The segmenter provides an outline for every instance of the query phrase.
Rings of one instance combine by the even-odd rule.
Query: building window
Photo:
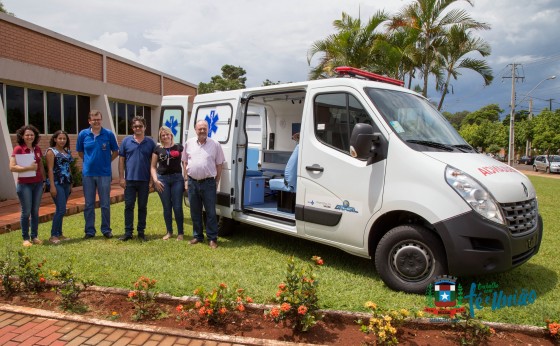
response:
[[[14,133],[21,127],[25,125],[25,117],[24,88],[14,86],[6,85],[6,113],[9,133]]]
[[[44,100],[44,92],[41,90],[31,89],[27,88],[28,112],[28,123],[34,126],[38,129],[39,133],[45,133]]]
[[[47,133],[53,133],[57,131],[62,129],[62,125],[61,121],[62,117],[61,98],[61,94],[52,92],[47,92]]]
[[[127,134],[132,134],[132,130],[128,127],[132,126],[132,119],[136,114],[136,106],[133,104],[127,104]]]
[[[115,132],[119,135],[128,135],[134,133],[130,127],[131,121],[134,116],[143,116],[146,121],[146,135],[151,137],[151,108],[147,106],[144,106],[113,101],[109,101],[109,105],[112,116],[112,120],[115,128]]]
[[[77,116],[76,95],[63,94],[63,128],[67,132],[73,134],[77,133],[77,121],[76,123]]]
[[[146,128],[145,135],[150,136],[151,136],[151,107],[145,106],[143,106],[143,115],[146,121]]]
[[[110,99],[109,103],[109,107],[111,114],[112,118],[111,118],[115,131],[116,134],[117,132],[117,102],[115,101],[111,101]]]
[[[77,121],[78,125],[78,131],[89,127],[88,117],[91,109],[90,100],[90,96],[85,96],[79,95],[77,96],[78,106],[78,114],[77,112],[78,119]],[[105,116],[109,116],[106,113]]]
[[[117,121],[116,128],[117,134],[122,135],[126,135],[127,133],[126,112],[126,104],[122,103],[117,103]]]

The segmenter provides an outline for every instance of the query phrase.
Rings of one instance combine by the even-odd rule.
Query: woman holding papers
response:
[[[21,226],[23,241],[23,246],[28,247],[34,244],[42,244],[42,242],[38,237],[39,209],[43,191],[45,174],[42,162],[42,154],[41,149],[36,145],[39,141],[39,132],[33,125],[25,125],[16,131],[16,140],[18,144],[14,149],[10,161],[10,170],[19,174],[18,177],[17,192],[21,206]],[[31,219],[31,233],[29,235],[30,221]]]

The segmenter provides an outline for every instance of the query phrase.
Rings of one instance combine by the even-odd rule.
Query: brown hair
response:
[[[35,147],[39,141],[39,132],[37,128],[32,125],[24,125],[16,131],[16,140],[19,145],[21,145],[25,144],[24,137],[24,135],[25,131],[29,130],[33,132],[35,136],[33,143],[32,141],[32,146]]]

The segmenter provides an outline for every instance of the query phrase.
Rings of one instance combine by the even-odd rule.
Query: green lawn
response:
[[[385,286],[376,273],[372,261],[350,255],[336,249],[274,232],[247,226],[239,226],[233,236],[219,239],[219,248],[213,251],[206,245],[188,245],[192,235],[192,229],[186,208],[186,241],[181,242],[160,240],[165,233],[161,206],[158,196],[152,192],[149,202],[147,237],[151,240],[143,244],[137,241],[121,242],[115,238],[123,234],[123,203],[112,205],[111,215],[113,232],[116,237],[108,241],[99,234],[92,240],[83,240],[83,214],[66,217],[64,223],[64,234],[74,239],[59,245],[32,246],[29,251],[30,256],[38,261],[43,258],[47,259],[46,268],[56,270],[61,269],[68,261],[73,260],[76,272],[83,278],[94,280],[96,285],[127,288],[141,275],[158,280],[157,289],[175,296],[191,295],[196,286],[214,287],[221,282],[240,285],[258,303],[263,303],[271,300],[284,276],[286,259],[293,254],[299,261],[306,261],[314,255],[321,256],[326,264],[318,270],[320,277],[319,299],[321,308],[356,311],[365,311],[363,304],[370,299],[385,308],[421,309],[427,304],[424,296],[392,291]],[[480,310],[475,310],[476,316],[488,321],[538,325],[544,325],[543,318],[560,319],[560,290],[558,279],[560,272],[560,262],[558,252],[560,245],[560,219],[556,202],[560,193],[560,180],[537,177],[530,177],[538,192],[540,210],[544,219],[545,233],[540,252],[527,263],[507,273],[471,278],[459,278],[466,295],[471,282],[486,283],[496,282],[505,294],[521,293],[522,289],[536,290],[537,298],[534,304],[500,309],[493,311],[489,305]],[[4,258],[6,251],[15,251],[21,248],[21,236],[19,230],[1,236],[0,258]],[[40,238],[46,240],[50,235],[51,222],[40,225],[39,232]],[[98,226],[100,221],[99,210],[96,210]]]

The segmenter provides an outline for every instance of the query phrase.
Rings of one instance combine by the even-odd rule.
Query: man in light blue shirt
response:
[[[97,110],[91,110],[88,115],[88,120],[90,127],[81,131],[78,135],[76,149],[80,157],[83,161],[82,174],[83,191],[85,200],[84,219],[85,217],[85,234],[84,239],[94,238],[96,232],[95,225],[95,206],[96,190],[99,197],[102,217],[101,226],[101,232],[107,238],[112,238],[112,231],[110,227],[110,200],[111,178],[112,174],[111,167],[111,163],[118,155],[118,145],[114,134],[101,126],[102,118],[101,112]]]

